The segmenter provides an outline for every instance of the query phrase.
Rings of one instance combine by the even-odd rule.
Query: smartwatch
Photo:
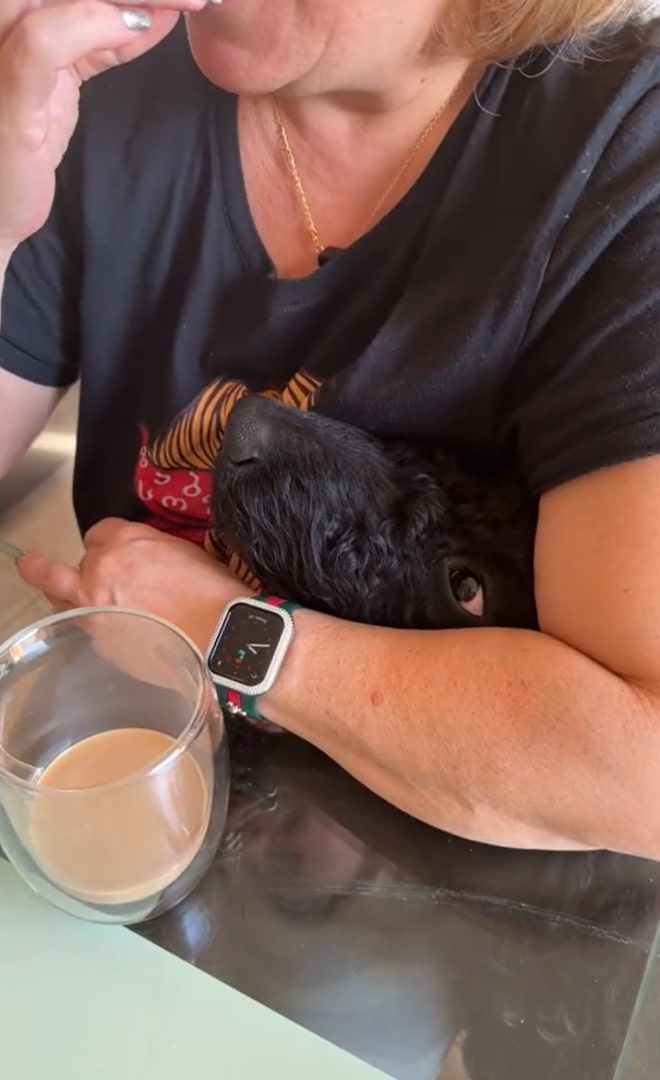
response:
[[[238,598],[231,602],[224,611],[217,625],[205,657],[207,668],[214,683],[220,704],[231,714],[268,728],[278,730],[275,726],[262,717],[258,707],[260,699],[274,684],[293,639],[294,629],[292,614],[301,605],[286,601],[278,597],[265,596]]]

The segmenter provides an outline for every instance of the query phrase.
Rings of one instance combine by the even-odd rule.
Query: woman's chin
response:
[[[261,21],[258,17],[259,0],[224,0],[222,5],[210,5],[202,12],[187,18],[188,39],[193,56],[202,73],[212,82],[226,90],[237,94],[260,95],[274,92],[300,79],[305,74],[305,66],[302,62],[306,49],[293,48],[295,35],[287,34],[281,14],[275,26],[272,18]],[[249,8],[255,11],[255,18],[237,17]]]

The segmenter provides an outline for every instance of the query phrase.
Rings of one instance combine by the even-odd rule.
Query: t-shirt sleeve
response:
[[[79,228],[74,207],[75,202],[73,149],[69,150],[58,173],[55,201],[48,221],[39,232],[19,246],[10,263],[5,280],[0,327],[0,367],[32,382],[51,387],[65,387],[77,381],[79,364],[78,332],[79,260],[78,250]]]
[[[535,496],[590,471],[660,453],[660,123],[660,91],[654,90],[631,112],[598,165],[548,264],[545,282],[509,387],[509,402],[516,402],[513,412],[520,469]]]

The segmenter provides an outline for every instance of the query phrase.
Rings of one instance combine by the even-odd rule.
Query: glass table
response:
[[[649,1080],[660,1076],[660,928],[650,949],[648,966],[642,979],[624,1044],[613,1080]]]
[[[383,804],[312,749],[291,738],[240,731],[232,735],[234,791],[228,829],[220,856],[200,888],[178,910],[138,931],[146,938],[399,1080],[649,1080],[660,1076],[660,870],[654,863],[602,853],[574,854],[518,853],[482,847],[439,834]]]

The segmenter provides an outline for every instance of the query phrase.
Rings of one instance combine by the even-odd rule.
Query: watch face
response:
[[[213,675],[242,684],[247,688],[257,686],[267,677],[275,651],[285,629],[282,617],[275,609],[265,610],[240,601],[230,609],[217,636],[208,659],[208,666]]]

